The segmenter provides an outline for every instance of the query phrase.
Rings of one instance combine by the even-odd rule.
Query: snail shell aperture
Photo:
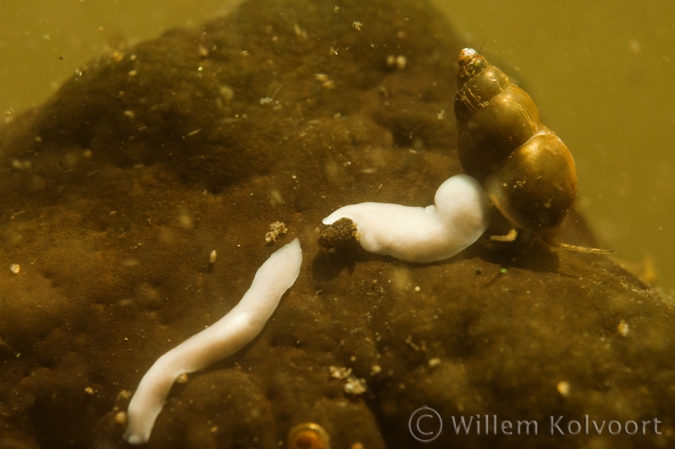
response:
[[[511,83],[508,76],[471,48],[460,51],[457,81],[458,87],[454,104],[458,133],[458,149],[460,161],[466,173],[478,179],[484,186],[493,204],[513,227],[510,239],[497,236],[492,240],[510,241],[517,235],[517,229],[529,231],[551,245],[578,251],[604,253],[609,251],[574,246],[554,241],[561,224],[573,202],[577,192],[577,178],[575,164],[571,154],[560,138],[540,121],[538,108],[530,96],[521,88]]]
[[[328,434],[323,427],[315,423],[309,422],[305,422],[297,425],[290,429],[287,439],[287,449],[330,449],[330,439]]]

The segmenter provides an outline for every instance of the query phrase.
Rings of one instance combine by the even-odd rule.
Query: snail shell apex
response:
[[[530,96],[522,89],[510,83],[508,76],[498,68],[489,64],[485,58],[471,49],[463,49],[460,55],[459,63],[458,86],[454,107],[458,126],[458,146],[460,161],[466,173],[481,181],[516,148],[526,142],[539,130],[540,120],[538,108]]]
[[[460,86],[464,85],[466,81],[474,77],[485,68],[489,66],[489,64],[485,58],[477,53],[473,48],[465,48],[461,50],[458,61],[459,67],[457,78],[457,85]]]

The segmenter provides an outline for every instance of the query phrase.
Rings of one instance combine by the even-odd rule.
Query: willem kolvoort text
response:
[[[601,435],[605,434],[614,435],[645,435],[649,433],[660,435],[659,425],[663,422],[656,418],[635,421],[631,420],[624,421],[610,420],[597,421],[591,419],[585,414],[581,420],[567,419],[563,416],[550,416],[543,424],[536,420],[500,420],[497,415],[472,415],[470,416],[451,416],[452,429],[456,435],[537,435],[541,432],[553,435]]]

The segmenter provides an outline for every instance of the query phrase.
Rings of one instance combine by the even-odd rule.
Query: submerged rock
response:
[[[149,448],[278,448],[291,428],[301,422],[318,422],[330,435],[332,447],[399,448],[419,447],[408,426],[411,414],[424,405],[435,409],[444,420],[443,433],[427,447],[603,448],[662,447],[672,446],[675,384],[673,304],[603,257],[553,250],[540,244],[514,258],[475,246],[449,261],[419,266],[354,250],[328,254],[318,246],[322,218],[342,205],[374,200],[419,206],[432,204],[434,191],[447,177],[460,172],[452,110],[458,43],[436,10],[418,1],[323,2],[251,0],[229,16],[193,29],[174,29],[154,40],[123,48],[85,66],[44,105],[0,129],[0,149],[6,174],[0,181],[1,260],[22,268],[0,274],[0,447],[123,447],[124,410],[142,375],[160,355],[221,317],[239,301],[260,264],[279,246],[299,236],[305,255],[304,269],[259,338],[241,352],[175,385],[154,429]],[[512,422],[536,420],[538,434],[477,435],[475,420],[469,436],[456,436],[452,421],[477,416]],[[595,422],[615,420],[623,425],[620,435],[575,430],[572,419],[584,424],[586,415]],[[572,213],[560,238],[571,243],[590,244],[581,218]],[[271,223],[283,222],[289,232],[268,247],[265,238]],[[652,423],[631,437],[629,421]],[[550,419],[557,417],[565,435],[551,434]]]

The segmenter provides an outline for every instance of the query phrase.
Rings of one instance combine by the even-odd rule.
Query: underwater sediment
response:
[[[291,428],[302,422],[316,422],[330,435],[332,448],[348,448],[359,442],[367,449],[424,447],[617,448],[672,446],[675,393],[673,303],[602,256],[559,251],[540,244],[521,254],[495,254],[477,244],[447,262],[411,264],[357,250],[329,255],[318,246],[322,218],[342,205],[368,201],[428,206],[441,182],[460,172],[452,108],[459,43],[440,14],[427,4],[415,1],[321,2],[251,0],[229,15],[195,28],[170,30],[156,39],[113,52],[87,64],[40,108],[25,113],[0,129],[4,175],[0,181],[0,260],[21,270],[0,269],[0,447],[123,447],[124,411],[141,378],[158,357],[226,314],[241,299],[258,267],[276,249],[298,236],[305,257],[300,275],[258,338],[238,353],[174,385],[149,441],[150,448],[278,448]],[[454,434],[452,416],[539,422],[538,434]],[[426,405],[444,418],[444,431],[426,446],[414,439],[408,425],[411,414]],[[566,423],[586,419],[598,422],[661,421],[643,433],[571,432]],[[574,210],[563,224],[559,240],[589,246],[595,242]],[[283,222],[288,232],[264,239],[275,222]],[[550,433],[550,417],[559,418],[564,435]]]

